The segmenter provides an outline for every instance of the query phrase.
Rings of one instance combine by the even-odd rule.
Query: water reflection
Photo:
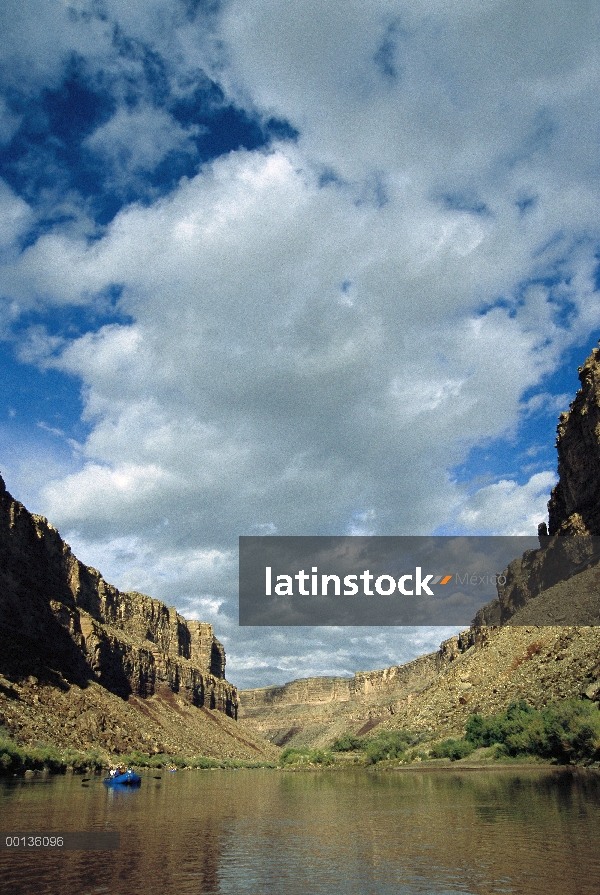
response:
[[[133,895],[237,895],[241,893],[291,895],[433,895],[512,893],[519,895],[597,895],[600,891],[600,779],[596,774],[580,775],[543,771],[512,772],[292,773],[261,771],[186,772],[144,779],[140,790],[116,792],[95,781],[85,788],[77,777],[0,785],[0,825],[4,831],[120,830],[122,847],[119,852],[0,853],[0,892],[4,895],[55,895],[68,891],[76,895]]]

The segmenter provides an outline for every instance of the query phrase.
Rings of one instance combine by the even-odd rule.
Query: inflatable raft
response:
[[[124,786],[139,786],[142,778],[129,769],[123,773],[117,774],[104,779],[104,784],[109,786],[113,785]]]

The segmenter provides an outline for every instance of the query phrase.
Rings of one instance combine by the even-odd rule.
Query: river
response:
[[[275,895],[526,895],[600,895],[600,775],[594,772],[573,773],[557,770],[458,770],[373,772],[365,771],[298,773],[265,770],[149,772],[138,790],[113,791],[98,779],[85,784],[75,776],[5,780],[0,783],[0,831],[5,835],[78,831],[121,834],[119,850],[74,850],[13,847],[0,849],[0,893],[6,895]]]

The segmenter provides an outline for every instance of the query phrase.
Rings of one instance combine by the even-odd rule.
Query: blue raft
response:
[[[139,786],[141,783],[141,777],[136,774],[131,770],[127,770],[126,772],[109,777],[104,779],[104,784],[108,786],[116,785],[119,786]]]

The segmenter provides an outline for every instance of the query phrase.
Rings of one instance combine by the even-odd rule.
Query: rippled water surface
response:
[[[529,895],[600,895],[600,777],[593,773],[574,775],[558,771],[449,771],[289,773],[259,770],[162,773],[160,781],[149,775],[138,790],[112,792],[99,779],[84,787],[79,777],[0,783],[0,828],[3,832],[120,831],[122,844],[118,851],[22,852],[0,850],[0,891],[11,895],[72,893],[76,895],[263,895],[440,895],[514,893]]]

